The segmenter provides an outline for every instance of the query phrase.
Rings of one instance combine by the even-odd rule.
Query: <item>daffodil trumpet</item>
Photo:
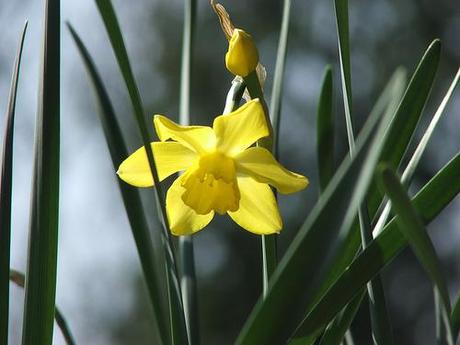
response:
[[[181,126],[161,115],[154,115],[154,125],[160,141],[151,143],[160,181],[177,172],[184,172],[173,183],[167,192],[166,201],[166,209],[171,231],[175,235],[190,235],[200,230],[210,223],[216,213],[223,215],[227,213],[241,227],[255,234],[269,234],[278,233],[282,228],[282,221],[271,185],[284,195],[303,190],[308,184],[307,178],[286,169],[275,160],[270,151],[264,148],[251,146],[256,142],[269,135],[269,129],[261,102],[255,98],[227,115],[222,115],[215,118],[212,127],[202,126]],[[117,173],[122,180],[136,187],[152,187],[153,182],[144,147],[141,147],[121,163]]]

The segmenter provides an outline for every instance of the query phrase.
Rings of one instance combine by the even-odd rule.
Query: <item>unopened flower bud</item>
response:
[[[252,37],[243,30],[239,29],[235,29],[229,42],[229,47],[225,57],[226,66],[229,71],[235,75],[245,77],[257,68],[259,60],[258,51],[252,39]]]

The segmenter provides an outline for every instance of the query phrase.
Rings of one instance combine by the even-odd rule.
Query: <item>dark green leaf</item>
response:
[[[392,122],[392,126],[388,129],[386,136],[387,143],[393,143],[401,153],[400,160],[405,150],[399,150],[400,140],[405,141],[398,137],[398,126],[406,127],[405,121],[412,122],[420,116],[421,109],[413,105],[420,103],[420,96],[417,92],[417,90],[429,90],[434,77],[434,73],[439,61],[439,41],[434,41],[427,50],[421,60],[408,86],[402,99],[397,108]],[[338,249],[335,255],[334,263],[329,271],[325,273],[325,277],[321,286],[316,293],[313,300],[317,303],[319,299],[330,287],[337,279],[351,262],[355,256],[359,248],[360,243],[359,236],[359,225],[356,221],[350,232],[340,238],[341,244],[336,245]],[[381,98],[377,103],[374,110],[382,109],[383,100],[388,97],[392,102],[385,113],[391,113],[393,108],[394,102],[399,99],[398,93],[401,88],[403,77],[401,72],[396,72],[392,80],[392,87],[387,87]],[[370,191],[368,194],[368,209],[371,216],[375,215],[382,199],[376,187],[371,185]],[[429,92],[426,91],[423,97],[427,97]],[[407,136],[408,132],[401,131]],[[416,128],[412,126],[412,131]],[[311,304],[307,310],[311,309]],[[299,334],[294,336],[298,338]]]
[[[25,306],[23,324],[23,345],[48,345],[52,343],[53,329],[53,320],[55,312],[55,302],[58,240],[59,190],[60,118],[60,0],[45,0],[44,31],[42,43],[43,51],[40,76],[39,101],[36,125],[34,166],[30,223],[29,247],[25,293]]]
[[[190,345],[196,345],[200,343],[199,330],[199,322],[197,294],[197,287],[195,270],[194,249],[192,236],[181,236],[179,239],[179,250],[181,273],[181,290],[188,335]],[[195,27],[196,5],[196,0],[184,0],[184,23],[182,49],[181,82],[179,108],[179,117],[181,125],[190,125],[190,88],[191,72]]]
[[[432,118],[430,123],[418,144],[416,149],[413,154],[402,175],[401,182],[407,187],[409,186],[413,176],[425,150],[444,111],[448,102],[450,99],[460,79],[460,69],[459,69],[450,86],[446,94],[434,115]],[[383,228],[390,213],[391,207],[391,203],[387,202],[374,229],[374,235],[378,234]]]
[[[350,155],[354,155],[354,135],[352,111],[351,60],[349,42],[348,17],[348,0],[335,0],[335,5],[338,35],[338,40],[342,82],[342,89],[344,105],[346,124]],[[369,304],[373,338],[375,343],[379,345],[389,345],[393,344],[392,332],[387,310],[383,287],[379,276],[376,276],[368,285]],[[367,201],[365,198],[363,202],[359,207],[358,214],[362,248],[366,248],[373,238],[369,213],[367,206]]]
[[[0,194],[0,344],[8,344],[9,284],[10,256],[11,224],[12,177],[13,159],[13,141],[16,99],[23,44],[27,28],[27,23],[26,21],[21,35],[17,52],[15,62],[9,93],[8,106],[5,117],[5,122],[2,152],[1,171]]]
[[[458,296],[451,313],[451,326],[454,339],[454,342],[457,341],[458,335],[460,328],[460,296]]]
[[[366,290],[362,290],[364,291],[356,295],[353,299],[335,319],[328,327],[325,332],[323,336],[319,345],[340,345],[342,342],[348,329],[349,329],[354,318],[360,306],[365,295]]]
[[[165,253],[167,268],[166,273],[170,314],[171,337],[174,344],[178,344],[182,345],[188,343],[184,312],[183,311],[182,297],[178,279],[177,266],[172,241],[170,237],[169,225],[165,207],[164,194],[161,190],[161,188],[151,146],[147,127],[143,112],[143,107],[139,91],[134,78],[126,49],[116,15],[111,0],[96,0],[99,12],[103,20],[119,66],[129,94],[134,111],[134,113],[146,152],[155,187],[155,200],[161,212],[158,212],[162,225],[162,239]]]
[[[439,61],[441,45],[439,40],[434,40],[429,46],[411,79],[401,102],[398,107],[395,117],[388,131],[388,145],[384,148],[380,161],[389,164],[393,169],[398,169],[406,152],[419,120],[433,84]],[[381,201],[382,197],[375,185],[371,189],[369,203],[369,209],[377,208]]]
[[[155,262],[155,257],[150,232],[138,190],[128,185],[117,178],[118,184],[131,227],[146,281],[149,294],[159,331],[163,344],[168,344],[168,329],[165,321],[166,315],[162,307],[160,288],[158,284],[157,264]],[[127,147],[123,139],[122,133],[111,102],[107,92],[93,62],[92,58],[81,40],[70,24],[67,24],[69,30],[80,53],[88,73],[89,78],[95,94],[98,107],[98,113],[104,132],[105,137],[110,153],[113,166],[115,172],[120,164],[128,155]]]
[[[312,307],[296,333],[296,337],[305,337],[316,332],[330,322],[334,317],[366,284],[372,278],[399,253],[405,248],[407,242],[397,227],[396,221],[394,218],[376,238],[339,277],[320,298],[318,302]],[[453,159],[431,179],[415,197],[412,203],[422,219],[425,225],[435,218],[460,191],[460,154]]]
[[[441,272],[441,266],[434,247],[428,235],[423,222],[412,205],[408,196],[395,174],[387,167],[383,167],[379,173],[382,184],[393,205],[393,207],[397,215],[396,221],[399,229],[405,238],[409,243],[413,251],[433,282],[439,292],[441,300],[442,315],[446,326],[447,336],[447,344],[453,345],[452,332],[450,328],[450,301],[447,286]]]
[[[352,109],[351,65],[350,53],[349,34],[348,11],[348,0],[334,0],[338,38],[338,43],[342,82],[342,90],[346,122],[347,132],[351,149],[352,150],[354,144],[350,138],[354,138],[353,123],[351,115]]]
[[[352,158],[346,158],[320,199],[299,231],[277,268],[269,285],[268,293],[265,300],[259,300],[238,338],[237,344],[282,344],[287,340],[305,312],[305,308],[310,302],[311,295],[319,282],[320,277],[316,274],[324,267],[329,265],[330,254],[334,252],[333,239],[341,236],[341,231],[348,229],[356,215],[357,208],[361,202],[374,171],[383,141],[384,132],[388,125],[391,114],[382,120],[376,130],[376,125],[379,119],[379,114],[375,114],[367,122],[357,142],[356,155]],[[334,213],[334,217],[329,216]]]
[[[285,67],[286,51],[287,53],[288,35],[290,18],[291,0],[284,0],[283,12],[280,32],[278,44],[277,55],[272,90],[271,94],[270,111],[273,128],[274,142],[274,151],[275,157],[278,157],[279,148],[278,145],[278,140],[280,124],[282,99],[283,82]]]
[[[325,69],[322,84],[318,105],[317,116],[317,153],[319,184],[320,192],[324,191],[334,173],[334,120],[332,111],[333,97],[333,88],[332,71],[331,66],[327,65]]]

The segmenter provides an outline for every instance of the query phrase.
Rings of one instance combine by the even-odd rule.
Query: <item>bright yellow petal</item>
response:
[[[239,209],[235,212],[228,212],[229,216],[239,225],[245,229],[257,235],[278,233],[282,228],[282,221],[274,195],[270,187],[266,184],[258,182],[249,177],[238,177],[238,184],[241,196],[239,204]]]
[[[213,127],[216,134],[217,142],[217,149],[225,153],[230,156],[234,156],[250,146],[255,142],[261,138],[269,135],[269,130],[264,113],[264,111],[259,99],[254,99],[240,107],[235,111],[228,114],[219,116],[214,120]]]
[[[191,166],[197,157],[196,153],[178,142],[155,142],[150,144],[152,147],[160,181],[174,173],[186,169]],[[148,161],[144,146],[142,146],[121,163],[117,173],[122,180],[134,186],[141,187],[149,187],[154,185]]]
[[[183,175],[174,181],[174,182],[167,192],[166,203],[166,210],[172,234],[177,236],[184,235],[190,235],[204,228],[211,221],[214,216],[214,210],[205,215],[198,215],[193,209],[183,203],[182,196],[185,190],[181,185],[181,180],[184,175]]]
[[[161,141],[165,141],[169,139],[179,142],[185,146],[199,153],[203,153],[212,150],[215,146],[216,139],[212,128],[205,126],[181,126],[161,115],[154,115],[154,125],[158,136]]]
[[[246,150],[235,157],[237,168],[237,173],[250,176],[257,181],[270,184],[277,189],[280,193],[287,194],[293,193],[301,190],[307,187],[309,183],[307,178],[299,174],[297,174],[286,169],[276,161],[272,154],[266,149],[259,147],[254,147]]]

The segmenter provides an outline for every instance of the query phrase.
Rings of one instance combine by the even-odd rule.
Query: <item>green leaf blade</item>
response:
[[[332,70],[331,66],[326,66],[323,77],[317,112],[317,157],[319,174],[319,182],[320,192],[325,190],[334,173],[334,121],[332,109],[333,99],[333,87]]]
[[[40,79],[39,103],[37,115],[35,142],[34,173],[33,179],[28,258],[25,294],[25,306],[23,322],[23,345],[47,345],[52,343],[53,329],[55,306],[58,234],[59,196],[59,165],[60,143],[60,0],[46,0],[45,3],[42,65]]]
[[[400,141],[408,141],[408,138],[399,138],[398,126],[406,126],[405,120],[411,117],[411,123],[417,122],[421,112],[420,107],[414,107],[413,104],[419,102],[417,91],[418,89],[425,90],[424,97],[428,97],[429,90],[433,81],[435,71],[438,65],[439,59],[439,42],[434,44],[431,44],[420,61],[400,101],[399,100],[399,95],[405,80],[405,73],[401,70],[396,71],[375,106],[372,112],[377,112],[394,113],[392,124],[388,129],[385,138],[387,147],[391,147],[391,143],[399,147]],[[320,297],[325,294],[352,261],[356,255],[359,248],[360,241],[359,236],[359,225],[357,221],[351,230],[348,234],[343,236],[342,244],[337,245],[338,249],[332,268],[327,272],[323,282],[317,292],[314,298],[315,303],[318,303]],[[382,196],[374,183],[368,193],[368,207],[370,215],[374,216],[377,211],[381,201]],[[401,160],[405,149],[399,149],[399,160]],[[413,109],[413,113],[405,113],[402,109]],[[296,334],[295,338],[306,336],[305,334],[302,335]],[[385,103],[390,103],[385,111]],[[298,331],[302,330],[304,326],[299,326]],[[398,101],[399,105],[397,107],[394,100]],[[391,102],[384,102],[389,98]],[[406,136],[410,133],[406,130]],[[442,201],[444,196],[440,196]],[[414,126],[410,126],[414,130]]]
[[[406,246],[407,242],[397,227],[395,219],[393,219],[382,232],[356,259],[329,288],[312,308],[296,332],[297,337],[306,337],[327,324],[366,284]],[[460,191],[460,181],[458,172],[460,171],[460,154],[453,159],[431,179],[415,197],[412,203],[422,218],[425,225],[435,218]]]
[[[16,100],[21,62],[23,46],[28,23],[26,22],[23,28],[20,38],[11,81],[7,110],[5,118],[6,120],[3,139],[1,169],[0,196],[0,344],[8,344],[9,300],[9,280],[10,262],[11,228],[12,181],[13,163],[13,143]]]
[[[364,291],[356,295],[353,299],[326,329],[319,345],[338,345],[342,344],[342,342],[348,329],[349,329],[354,318],[360,306],[365,295],[365,289]]]
[[[347,158],[339,169],[321,198],[310,214],[275,271],[265,301],[259,300],[244,327],[237,340],[237,344],[265,344],[282,343],[286,341],[304,313],[316,283],[315,279],[319,279],[315,274],[321,266],[320,257],[327,258],[328,252],[327,243],[333,243],[340,231],[349,227],[355,216],[358,206],[362,199],[373,172],[383,141],[383,134],[390,120],[389,116],[383,119],[376,130],[379,118],[377,114],[368,120],[357,142],[356,154],[352,159]],[[312,246],[313,243],[324,243],[324,246]],[[266,324],[278,325],[267,329]],[[328,261],[323,259],[323,265],[329,265]],[[279,315],[283,315],[283,320],[279,320]],[[334,213],[335,217],[330,217],[330,213]]]
[[[165,320],[166,316],[161,299],[161,295],[160,288],[158,284],[158,273],[156,260],[149,228],[145,213],[144,213],[140,195],[138,190],[129,186],[117,178],[117,181],[136,245],[138,252],[154,313],[160,337],[163,344],[168,344],[168,331]],[[88,51],[78,35],[71,25],[67,23],[68,28],[83,60],[85,66],[87,70],[89,79],[94,91],[98,108],[98,112],[113,165],[115,171],[123,160],[128,156],[128,152],[126,144],[123,139],[123,136],[110,99],[92,59]]]
[[[441,266],[434,247],[429,237],[422,221],[413,207],[409,198],[399,180],[389,167],[383,167],[379,173],[382,184],[393,205],[395,211],[398,216],[396,220],[399,229],[408,241],[417,258],[422,265],[439,292],[442,304],[442,315],[446,318],[445,323],[447,326],[447,344],[454,345],[452,337],[452,331],[450,328],[450,301],[447,286],[441,272]]]
[[[175,253],[173,248],[165,205],[164,194],[161,190],[161,186],[159,182],[158,174],[150,143],[148,131],[143,112],[143,108],[139,90],[136,84],[129,60],[120,28],[111,0],[96,0],[97,7],[102,18],[111,43],[134,109],[134,113],[145,149],[155,187],[155,201],[160,210],[159,214],[162,225],[162,238],[167,267],[166,272],[170,317],[171,338],[174,344],[187,344],[188,340],[182,299],[182,295],[180,289]]]

